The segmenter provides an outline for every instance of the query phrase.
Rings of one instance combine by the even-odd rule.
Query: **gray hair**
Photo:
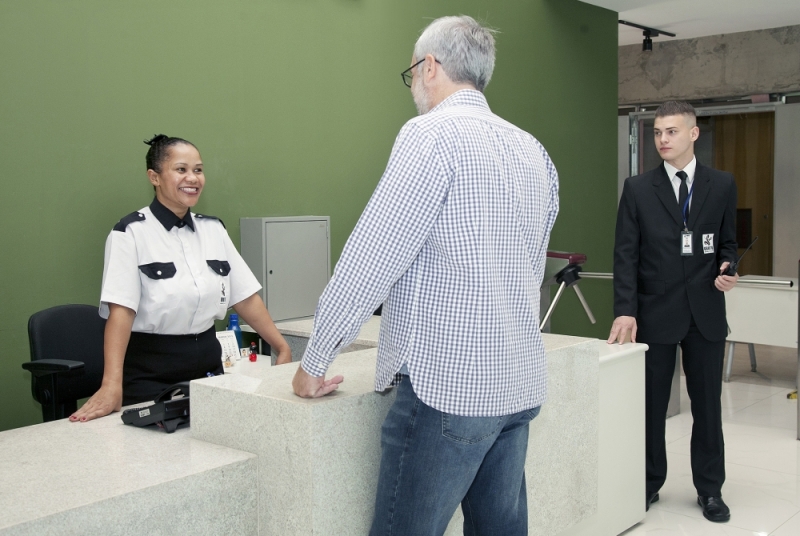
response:
[[[468,15],[442,17],[435,20],[425,28],[415,45],[414,54],[416,61],[423,60],[426,54],[431,54],[440,62],[445,72],[452,81],[458,83],[469,83],[482,92],[491,79],[495,62],[495,51],[494,30],[482,26]]]

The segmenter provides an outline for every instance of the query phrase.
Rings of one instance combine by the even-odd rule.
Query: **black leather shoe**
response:
[[[730,511],[728,507],[724,502],[721,497],[710,497],[698,496],[698,504],[702,507],[704,517],[710,521],[715,522],[727,522],[730,518]]]
[[[650,508],[651,503],[658,502],[659,498],[659,496],[658,492],[654,492],[656,493],[647,493],[646,496],[646,511],[649,511],[649,506]]]

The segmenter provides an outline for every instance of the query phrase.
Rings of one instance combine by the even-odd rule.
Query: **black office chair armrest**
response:
[[[22,364],[22,368],[31,372],[34,376],[39,377],[51,374],[58,374],[65,377],[75,375],[83,372],[84,367],[84,363],[80,361],[56,359],[41,359],[28,362]]]

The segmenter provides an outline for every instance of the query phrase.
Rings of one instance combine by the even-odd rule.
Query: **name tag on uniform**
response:
[[[225,283],[224,279],[223,281],[220,281],[220,297],[219,304],[222,305],[227,305],[228,301],[227,289]]]
[[[693,256],[692,239],[693,232],[685,230],[681,232],[681,256]]]
[[[702,237],[703,253],[706,254],[714,253],[714,244],[713,246],[714,234],[712,233],[710,234],[703,234]]]

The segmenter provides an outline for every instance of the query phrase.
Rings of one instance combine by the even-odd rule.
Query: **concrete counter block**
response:
[[[265,367],[248,375],[243,373],[200,380],[192,383],[192,432],[197,439],[245,450],[258,455],[259,533],[263,535],[367,534],[371,520],[380,458],[380,426],[394,398],[392,389],[384,394],[373,392],[375,349],[340,355],[329,370],[328,378],[341,373],[346,379],[336,392],[322,399],[301,399],[291,392],[291,380],[299,364],[293,363],[275,367]]]
[[[192,432],[195,438],[258,454],[259,534],[280,536],[321,534],[366,535],[371,522],[380,455],[380,427],[394,398],[394,391],[373,392],[376,348],[339,355],[326,377],[342,374],[346,379],[335,394],[309,401],[292,395],[291,380],[299,364],[293,363],[276,367],[255,367],[244,373],[198,380],[192,383]],[[597,503],[598,387],[598,351],[594,340],[565,336],[545,335],[549,372],[549,400],[532,424],[526,465],[528,492],[530,534],[552,536],[594,514]],[[460,534],[462,518],[458,510],[446,534]],[[371,339],[359,337],[356,342],[365,345]]]

